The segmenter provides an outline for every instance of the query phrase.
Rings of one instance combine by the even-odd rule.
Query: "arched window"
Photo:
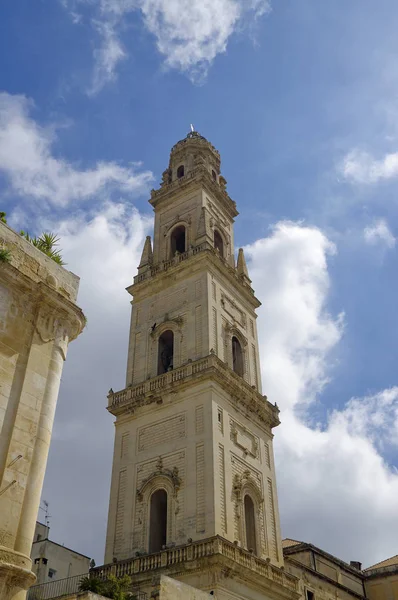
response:
[[[181,253],[185,252],[186,248],[186,232],[185,227],[182,225],[175,228],[172,233],[170,239],[170,250],[171,258],[175,257],[176,252]]]
[[[149,554],[161,551],[167,540],[167,492],[163,489],[159,489],[151,495],[150,502],[149,538]]]
[[[218,231],[216,229],[214,232],[214,246],[216,250],[218,250],[221,257],[224,257],[223,241],[222,237]]]
[[[217,175],[215,171],[213,169],[212,171],[212,176],[214,181],[218,180],[217,179]]]
[[[184,175],[184,165],[180,165],[177,169],[177,177],[178,179],[183,177]]]
[[[171,330],[167,330],[159,337],[158,346],[158,375],[165,373],[173,369],[174,340],[174,335]]]
[[[254,554],[257,554],[256,528],[255,515],[255,510],[254,503],[251,497],[247,493],[244,498],[244,511],[245,521],[246,541],[246,545],[247,549],[254,552]]]
[[[243,377],[244,373],[243,362],[243,354],[241,345],[237,337],[233,336],[232,339],[232,345],[233,367],[233,371],[239,375]]]

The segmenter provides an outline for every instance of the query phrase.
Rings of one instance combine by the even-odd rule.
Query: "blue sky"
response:
[[[282,408],[282,424],[275,438],[283,535],[312,542],[341,557],[371,563],[397,552],[398,510],[395,499],[398,489],[398,430],[396,268],[398,149],[397,3],[392,0],[337,0],[328,3],[317,0],[212,0],[16,0],[0,6],[0,186],[3,207],[12,226],[36,233],[47,228],[60,232],[67,267],[82,277],[80,302],[88,317],[89,329],[71,346],[64,372],[44,493],[52,511],[52,537],[101,561],[104,542],[113,431],[111,421],[104,408],[107,389],[123,387],[129,320],[129,300],[124,291],[135,271],[144,237],[151,228],[151,212],[147,203],[150,188],[158,185],[172,145],[186,134],[191,123],[219,149],[230,195],[241,210],[235,226],[236,246],[246,246],[254,287],[263,304],[259,317],[264,392]]]

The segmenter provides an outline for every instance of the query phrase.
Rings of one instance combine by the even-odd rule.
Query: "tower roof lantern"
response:
[[[186,136],[186,137],[179,141],[172,147],[170,155],[171,156],[181,150],[187,148],[191,148],[195,146],[199,147],[206,148],[216,155],[217,160],[220,161],[220,154],[218,150],[203,136],[191,126],[191,130]]]

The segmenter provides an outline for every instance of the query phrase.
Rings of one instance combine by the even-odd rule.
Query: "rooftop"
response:
[[[398,555],[394,555],[396,556],[391,557],[373,565],[368,567],[369,568],[364,569],[365,572],[368,571],[375,569],[383,568],[393,566],[398,566]]]

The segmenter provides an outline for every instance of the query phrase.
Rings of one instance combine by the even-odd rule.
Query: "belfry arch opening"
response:
[[[166,544],[167,538],[167,492],[163,489],[159,489],[151,495],[150,502],[149,538],[149,554],[161,551]]]
[[[178,179],[183,177],[184,175],[184,165],[180,165],[177,169],[177,177]]]
[[[239,375],[243,377],[244,373],[243,360],[243,353],[241,345],[237,337],[233,335],[232,340],[232,349],[233,367],[233,371]]]
[[[220,233],[216,230],[214,232],[214,246],[216,250],[218,250],[219,253],[221,257],[224,257],[224,244],[223,239]]]
[[[167,330],[160,335],[158,342],[158,375],[165,373],[173,369],[174,347],[174,335],[171,330]]]
[[[170,249],[171,259],[175,256],[176,252],[180,253],[184,253],[186,249],[186,230],[184,226],[180,225],[173,230],[170,237]]]
[[[250,495],[246,494],[244,498],[244,511],[245,521],[246,541],[246,545],[247,549],[257,555],[256,525],[255,516],[255,510],[254,503]]]

